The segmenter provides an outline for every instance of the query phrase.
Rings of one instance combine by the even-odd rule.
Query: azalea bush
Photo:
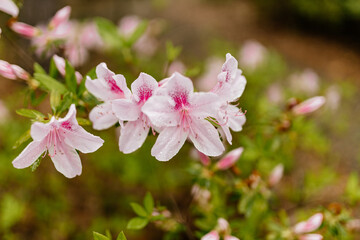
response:
[[[311,69],[298,69],[287,64],[279,54],[251,39],[240,46],[232,46],[220,41],[209,44],[209,57],[185,62],[181,47],[164,38],[166,24],[160,19],[146,20],[136,16],[125,16],[116,24],[104,18],[80,20],[70,19],[71,7],[63,7],[45,24],[34,26],[18,21],[19,8],[14,2],[8,0],[0,3],[0,9],[12,17],[2,33],[29,39],[33,54],[42,64],[34,62],[32,68],[27,69],[4,60],[0,60],[0,75],[7,81],[16,81],[16,91],[0,102],[0,133],[1,233],[3,239],[119,239],[191,239],[214,240],[258,239],[279,240],[356,239],[356,231],[360,228],[355,209],[360,199],[360,189],[357,174],[353,173],[347,181],[347,188],[336,196],[338,200],[329,202],[318,198],[326,188],[345,180],[336,173],[336,158],[331,153],[331,138],[326,129],[346,129],[349,116],[345,108],[339,113],[342,102],[350,101],[357,92],[351,85],[325,82]],[[91,67],[88,62],[94,55],[103,60]],[[303,161],[304,154],[312,157]],[[315,168],[309,166],[313,161]]]

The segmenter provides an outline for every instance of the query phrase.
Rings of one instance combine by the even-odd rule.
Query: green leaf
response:
[[[130,203],[131,206],[134,212],[139,216],[143,217],[147,217],[148,214],[146,210],[140,205],[136,203]]]
[[[106,232],[106,236],[107,236],[109,240],[112,240],[112,236],[110,230],[107,229],[105,232]]]
[[[138,24],[138,25],[136,29],[127,41],[126,41],[129,47],[130,47],[143,35],[147,28],[148,24],[148,23],[145,19]]]
[[[50,104],[54,114],[58,113],[57,112],[57,110],[61,102],[61,93],[60,93],[57,91],[51,91],[50,98]]]
[[[125,235],[123,231],[121,232],[120,233],[117,238],[116,240],[127,240]]]
[[[145,218],[138,217],[134,217],[136,218],[133,218],[128,222],[127,227],[129,229],[138,230],[143,228],[148,224],[149,220]]]
[[[357,173],[353,172],[349,177],[346,188],[346,195],[348,199],[351,204],[354,204],[360,201],[360,190],[359,181]]]
[[[35,73],[34,76],[34,78],[40,82],[42,86],[44,86],[47,90],[52,91],[56,91],[62,94],[66,93],[67,91],[66,87],[61,83],[55,79],[45,74],[39,73]]]
[[[78,124],[82,126],[91,126],[92,124],[90,120],[83,118],[77,118]]]
[[[73,94],[71,93],[66,93],[63,97],[56,110],[56,113],[59,114],[60,114],[69,108],[73,101]]]
[[[150,192],[147,192],[147,193],[144,199],[144,205],[145,209],[149,215],[151,215],[153,211],[154,207],[154,201],[152,196]]]
[[[110,49],[121,49],[123,46],[123,41],[119,35],[118,32],[117,26],[112,22],[104,18],[98,18],[94,19],[97,25],[98,31],[100,35],[106,44]]]
[[[72,67],[68,61],[66,61],[65,72],[65,81],[66,85],[71,92],[76,93],[77,85],[77,81],[75,73],[75,69]]]
[[[101,234],[96,232],[93,232],[93,234],[94,240],[111,240],[109,238],[104,235]]]
[[[40,156],[31,166],[31,171],[34,172],[40,165],[42,158],[42,156]]]
[[[41,121],[45,117],[41,112],[31,109],[19,109],[17,110],[16,111],[16,112],[18,115],[34,119]]]
[[[178,46],[177,47],[173,45],[174,44],[170,41],[168,41],[167,40],[166,45],[167,58],[169,62],[172,62],[178,57],[182,50],[182,47]]]
[[[46,72],[42,67],[40,64],[36,63],[34,63],[34,71],[35,73],[46,74]]]
[[[53,58],[51,58],[50,63],[49,71],[49,75],[53,78],[56,78],[58,74],[58,70],[56,66],[55,62]]]
[[[28,130],[22,134],[19,138],[15,143],[13,147],[13,149],[16,149],[17,148],[25,142],[29,140],[31,137],[30,133],[30,129]]]

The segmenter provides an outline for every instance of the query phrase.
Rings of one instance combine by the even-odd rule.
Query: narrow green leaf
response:
[[[35,73],[34,76],[34,78],[40,82],[42,86],[44,86],[47,90],[52,91],[56,91],[62,94],[66,93],[67,91],[66,87],[60,82],[53,78],[45,74],[39,73]]]
[[[46,74],[46,72],[42,67],[40,64],[36,63],[34,63],[34,71],[35,73]]]
[[[83,118],[77,118],[78,124],[82,126],[91,126],[92,124],[90,120]]]
[[[144,228],[148,223],[149,222],[148,219],[144,218],[136,217],[134,218],[133,218],[128,222],[127,227],[129,229],[138,230]]]
[[[112,240],[112,236],[110,231],[108,228],[105,232],[107,237],[108,237],[109,240]]]
[[[53,58],[51,58],[50,63],[49,71],[49,75],[53,78],[56,78],[58,74],[58,72],[55,62]]]
[[[125,235],[123,231],[121,232],[120,233],[117,238],[116,240],[127,240]]]
[[[73,97],[72,93],[69,93],[69,92],[65,94],[61,100],[56,110],[56,113],[59,114],[60,114],[69,108],[72,103]]]
[[[101,234],[96,232],[93,232],[93,234],[94,240],[109,240],[109,238],[104,235]]]
[[[131,47],[145,32],[147,28],[148,24],[148,23],[145,19],[138,24],[138,25],[136,29],[127,41],[128,46]]]
[[[154,205],[154,201],[152,196],[150,192],[147,192],[147,193],[144,199],[144,205],[145,209],[149,215],[151,215],[153,211]]]
[[[30,129],[28,130],[22,134],[19,138],[15,143],[13,147],[13,149],[16,149],[17,148],[22,144],[27,141],[31,138],[30,131]]]
[[[65,81],[66,85],[70,91],[76,93],[77,86],[77,82],[75,73],[75,69],[72,67],[68,61],[66,61],[65,72]]]
[[[171,62],[175,60],[179,55],[181,53],[182,49],[180,46],[174,46],[172,42],[171,41],[167,41],[169,42],[166,42],[166,46],[167,58],[169,62]]]
[[[58,113],[57,112],[57,110],[61,102],[61,94],[57,91],[51,91],[50,96],[50,104],[54,114]]]
[[[16,111],[16,112],[18,115],[34,119],[41,121],[45,117],[41,112],[31,109],[19,109],[17,110]]]
[[[119,37],[117,26],[112,22],[104,18],[99,17],[95,19],[98,29],[98,31],[100,35],[106,44],[110,49],[121,49],[123,46],[123,42],[120,36]]]
[[[147,217],[148,214],[146,210],[140,205],[136,203],[130,203],[131,206],[134,212],[139,216],[143,217]]]
[[[31,171],[34,172],[40,165],[42,158],[42,156],[40,156],[31,166]]]

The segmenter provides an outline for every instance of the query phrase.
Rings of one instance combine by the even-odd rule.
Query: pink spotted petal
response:
[[[221,104],[221,100],[216,94],[212,93],[197,92],[197,93],[192,94],[191,99],[191,103],[193,110],[193,114],[202,119],[210,116],[212,117],[216,117]]]
[[[307,235],[303,235],[299,236],[299,240],[322,240],[323,238],[323,236],[319,234],[305,234]]]
[[[118,99],[112,101],[112,109],[118,119],[124,121],[135,121],[139,119],[141,113],[141,109],[139,105],[135,102],[129,99]]]
[[[35,141],[39,141],[43,139],[48,135],[52,128],[51,125],[55,120],[54,116],[49,123],[34,122],[31,126],[31,132],[30,130],[31,136]]]
[[[162,161],[167,161],[169,160],[177,154],[183,145],[188,135],[189,134],[180,127],[165,127],[160,133],[151,151],[151,155],[155,157],[157,160]]]
[[[147,115],[153,125],[157,127],[165,127],[176,126],[177,124],[178,118],[178,114],[175,110],[174,112],[175,104],[174,102],[170,97],[166,96],[153,96],[143,105],[142,110],[142,112]]]
[[[231,151],[227,154],[216,164],[216,168],[220,170],[225,170],[231,167],[237,162],[241,155],[244,149],[243,150],[242,146]]]
[[[217,231],[213,230],[202,237],[201,240],[220,240],[220,237]]]
[[[212,124],[205,120],[199,120],[195,121],[192,121],[191,128],[189,136],[190,140],[194,143],[194,145],[197,149],[198,150],[206,155],[211,156],[218,156],[222,154],[225,149],[219,137],[218,132]]]
[[[53,162],[56,169],[66,177],[68,178],[72,178],[78,175],[81,175],[82,169],[81,161],[79,156],[75,149],[64,143],[60,141],[58,141],[56,146],[51,148],[49,148],[49,155]]]
[[[104,141],[99,137],[89,133],[79,125],[76,125],[70,129],[66,128],[63,128],[64,134],[64,139],[65,143],[71,147],[80,151],[80,152],[87,153],[95,152],[97,150],[103,145]]]
[[[106,102],[104,103],[99,105],[93,108],[90,113],[89,116],[90,121],[93,123],[93,128],[97,130],[103,130],[108,128],[112,126],[116,123],[118,122],[118,118],[115,115],[112,110],[112,106],[111,102]]]
[[[78,125],[78,123],[76,117],[76,109],[75,104],[71,104],[71,105],[68,112],[64,118],[60,118],[59,121],[60,123],[64,122],[68,122],[73,125]]]
[[[152,96],[154,91],[158,88],[158,82],[151,76],[145,73],[140,73],[139,77],[131,84],[131,88],[134,98],[137,102],[145,102]]]
[[[233,105],[228,105],[227,109],[228,115],[228,120],[227,124],[231,129],[232,130],[236,132],[242,131],[242,126],[245,124],[246,120],[245,114],[240,111],[240,109]]]
[[[141,147],[145,141],[149,131],[149,126],[143,123],[143,119],[138,119],[140,120],[125,123],[125,126],[121,128],[119,143],[119,147],[120,151],[126,154],[131,153],[135,151]]]
[[[4,12],[14,17],[17,17],[19,12],[19,9],[15,3],[11,0],[1,0],[0,3],[0,11]]]
[[[307,233],[311,232],[319,228],[322,223],[323,219],[323,214],[319,213],[317,213],[311,217],[306,221],[301,222],[295,225],[294,227],[294,231],[296,234],[300,234]]]
[[[60,25],[68,21],[68,20],[70,16],[71,11],[71,7],[69,6],[67,6],[57,11],[55,15],[51,20],[49,24],[50,27],[52,28],[56,28]]]
[[[45,139],[41,141],[34,141],[29,144],[12,163],[14,167],[20,169],[28,167],[34,163],[41,155],[42,153],[46,151],[46,139]]]
[[[87,76],[86,80],[85,85],[88,91],[92,94],[97,98],[103,101],[110,100],[111,100],[111,97],[109,96],[108,89],[105,84],[97,79],[93,80],[89,77]]]
[[[175,72],[169,79],[165,86],[164,87],[167,91],[168,95],[173,98],[177,106],[178,105],[182,104],[186,105],[188,103],[189,99],[189,95],[193,93],[194,90],[192,81],[188,78],[184,76],[179,73]]]
[[[307,101],[302,102],[294,107],[293,109],[293,113],[297,115],[302,115],[310,113],[315,111],[320,108],[324,104],[326,100],[325,97],[321,96],[317,96],[306,100]]]
[[[37,28],[27,24],[20,22],[13,22],[10,26],[11,29],[15,32],[23,36],[28,38],[32,38],[40,34],[40,30]]]

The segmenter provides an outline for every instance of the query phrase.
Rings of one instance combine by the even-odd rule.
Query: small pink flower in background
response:
[[[5,105],[3,101],[0,98],[0,124],[6,123],[10,118],[10,114],[8,109]]]
[[[170,77],[173,73],[177,72],[183,74],[184,74],[186,70],[186,66],[180,61],[175,61],[171,63],[168,69],[168,74]]]
[[[284,166],[282,164],[278,164],[272,171],[270,174],[268,181],[269,186],[272,186],[270,187],[277,185],[280,181],[283,175],[284,170]]]
[[[246,121],[245,114],[236,106],[229,104],[238,100],[241,96],[245,88],[246,84],[246,80],[241,71],[238,67],[238,62],[229,52],[226,56],[226,60],[218,77],[218,82],[215,86],[211,91],[216,94],[222,99],[222,103],[220,109],[215,117],[225,134],[227,141],[232,145],[232,136],[230,132],[230,129],[237,132],[242,130],[242,127]]]
[[[213,230],[202,237],[201,240],[220,240],[220,237],[218,232],[214,230]]]
[[[307,69],[300,73],[293,74],[289,77],[290,85],[291,89],[296,92],[309,94],[310,95],[316,94],[318,92],[319,88],[319,77],[316,72],[315,72],[311,69]]]
[[[211,196],[211,192],[209,190],[205,188],[202,188],[198,185],[196,184],[192,186],[191,193],[193,195],[194,199],[199,205],[199,206],[203,208],[207,208],[208,207]]]
[[[321,240],[323,239],[322,235],[318,234],[307,234],[314,231],[318,229],[321,225],[323,221],[323,214],[321,213],[317,213],[309,218],[308,220],[301,222],[297,224],[293,227],[293,232],[298,236],[300,240]]]
[[[225,233],[229,231],[229,226],[230,228],[229,224],[227,220],[223,218],[219,218],[217,222],[217,228],[219,232],[221,232]]]
[[[237,162],[241,155],[244,149],[243,150],[242,146],[231,151],[227,154],[215,164],[216,169],[220,170],[224,170],[228,169],[234,165]]]
[[[321,96],[317,96],[306,100],[293,107],[292,110],[295,115],[303,115],[314,112],[315,111],[325,104],[326,100],[325,97]]]
[[[267,89],[266,94],[269,101],[270,102],[274,104],[279,104],[284,101],[284,96],[283,91],[280,85],[276,83],[271,85],[269,85],[271,86]]]
[[[6,78],[13,80],[17,79],[17,78],[25,80],[29,80],[30,76],[30,74],[20,67],[16,65],[8,63],[8,62],[1,60],[0,61],[0,75]]]
[[[89,119],[93,122],[93,128],[97,130],[101,130],[106,129],[112,126],[119,121],[112,109],[112,101],[116,99],[130,99],[131,93],[126,84],[126,81],[123,75],[119,74],[115,75],[115,73],[109,70],[105,63],[100,63],[96,68],[97,79],[91,80],[88,76],[86,80],[85,85],[89,92],[100,100],[105,102],[93,108],[89,115]]]
[[[0,11],[4,12],[12,16],[13,17],[17,17],[19,13],[19,9],[15,3],[11,0],[1,0],[0,3]]]
[[[220,103],[220,99],[216,94],[210,93],[193,93],[193,85],[190,79],[178,73],[174,73],[160,89],[157,94],[153,95],[144,105],[142,110],[149,118],[152,124],[160,130],[160,133],[155,144],[152,149],[151,154],[161,161],[167,161],[177,154],[183,145],[188,136],[199,151],[209,156],[218,156],[224,151],[224,147],[220,140],[218,133],[215,127],[209,122],[205,118],[216,116]]]
[[[13,31],[23,36],[28,38],[32,38],[37,36],[41,34],[41,31],[37,28],[32,26],[25,23],[19,22],[12,22],[10,26]]]
[[[63,24],[67,22],[70,16],[71,12],[71,7],[69,6],[67,6],[57,11],[53,18],[50,20],[49,25],[48,25],[50,29],[56,28]]]
[[[65,59],[57,55],[54,55],[53,58],[55,64],[57,69],[63,77],[66,75],[65,68],[66,70],[66,64]],[[81,74],[77,71],[75,73],[77,81],[77,83],[79,83],[81,82],[83,78]]]
[[[217,83],[218,82],[217,77],[219,73],[222,70],[223,60],[219,58],[211,58],[207,60],[206,65],[206,69],[203,75],[199,77],[199,78],[195,83],[195,84],[199,90],[204,91],[209,91],[214,88],[214,87]]]
[[[326,96],[326,107],[332,110],[332,111],[336,111],[339,107],[341,100],[341,96],[338,87],[334,86],[330,86],[326,91],[325,98]]]
[[[116,116],[120,121],[128,121],[121,128],[119,142],[119,149],[124,153],[129,153],[133,152],[142,146],[148,134],[149,130],[151,126],[150,121],[146,115],[142,111],[142,107],[149,98],[151,97],[158,87],[158,82],[154,78],[149,75],[144,73],[140,73],[139,77],[133,82],[131,86],[132,94],[130,98],[122,99],[117,99],[112,101],[112,109]]]
[[[93,135],[85,131],[78,123],[76,119],[76,109],[74,104],[72,104],[67,115],[63,118],[57,119],[53,116],[50,122],[46,123],[36,122],[31,125],[31,136],[33,140],[20,154],[16,159],[12,162],[15,168],[26,168],[33,164],[44,152],[48,151],[56,169],[66,177],[71,178],[81,174],[82,168],[80,158],[75,148],[84,153],[94,152],[102,146],[104,141],[99,137]]]
[[[241,66],[250,70],[254,70],[258,67],[264,62],[267,52],[266,48],[258,42],[253,40],[247,40],[243,45],[240,51],[240,55],[239,59],[240,63]]]

